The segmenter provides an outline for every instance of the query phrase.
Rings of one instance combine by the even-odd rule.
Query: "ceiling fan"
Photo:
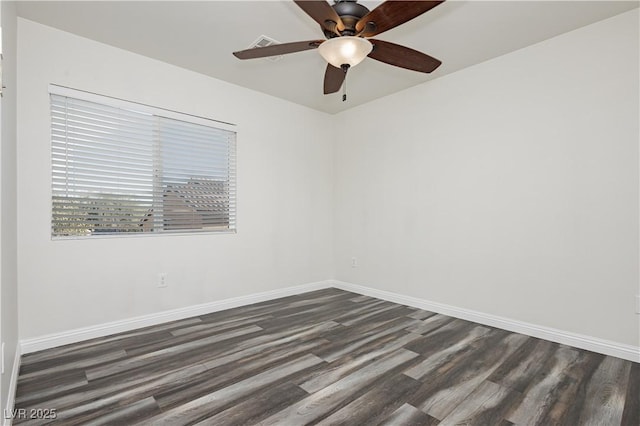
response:
[[[345,80],[348,69],[358,64],[367,57],[395,66],[429,74],[441,65],[441,61],[423,53],[407,47],[385,41],[369,38],[400,25],[426,12],[445,1],[410,1],[388,0],[371,10],[353,0],[335,0],[333,7],[325,0],[293,0],[299,7],[319,24],[327,40],[312,40],[278,44],[232,52],[238,59],[252,59],[293,53],[317,48],[319,52],[328,63],[324,79],[324,94],[334,93],[340,90]],[[347,99],[344,93],[343,101]]]

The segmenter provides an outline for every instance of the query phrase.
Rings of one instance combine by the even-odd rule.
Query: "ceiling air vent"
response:
[[[281,43],[271,38],[264,35],[260,35],[248,48],[259,48],[268,46],[276,44],[280,44]],[[274,62],[282,59],[282,54],[278,56],[274,56],[263,58]]]

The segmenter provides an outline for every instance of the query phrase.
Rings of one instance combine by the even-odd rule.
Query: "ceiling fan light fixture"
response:
[[[341,68],[341,66],[346,64],[352,67],[362,62],[373,49],[372,43],[366,39],[354,36],[342,36],[330,39],[322,43],[318,48],[320,55],[330,64],[337,68]]]

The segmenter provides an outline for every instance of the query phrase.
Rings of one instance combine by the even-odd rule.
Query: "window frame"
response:
[[[62,96],[95,103],[110,107],[119,108],[179,121],[210,127],[234,133],[234,137],[231,149],[231,156],[233,163],[230,172],[232,176],[231,183],[234,195],[229,197],[233,213],[229,213],[233,215],[233,228],[215,230],[211,229],[198,229],[164,230],[152,232],[120,232],[106,233],[98,232],[85,235],[55,235],[53,231],[53,211],[54,184],[53,175],[53,139],[50,133],[49,138],[49,223],[49,233],[52,241],[66,240],[85,240],[119,238],[157,237],[178,236],[199,236],[217,234],[236,234],[238,226],[237,206],[238,202],[237,191],[237,150],[238,128],[236,124],[140,103],[54,84],[49,84],[48,90],[49,106],[49,130],[52,130],[51,95]]]

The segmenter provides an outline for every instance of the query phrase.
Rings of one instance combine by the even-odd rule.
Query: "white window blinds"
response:
[[[230,125],[97,95],[51,86],[52,190],[52,237],[110,234],[233,231],[236,223],[235,144],[236,134]]]

